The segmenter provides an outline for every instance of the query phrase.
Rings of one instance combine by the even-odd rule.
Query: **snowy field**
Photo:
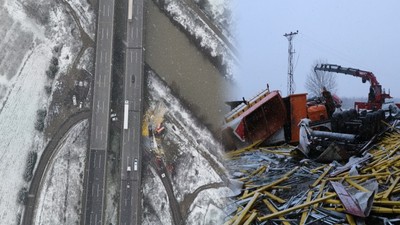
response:
[[[81,45],[75,22],[71,16],[63,9],[64,5],[44,0],[0,0],[0,51],[0,179],[7,182],[0,182],[0,218],[1,224],[14,224],[17,219],[17,214],[22,214],[23,206],[17,203],[17,193],[23,187],[29,188],[29,184],[23,180],[23,175],[27,157],[29,151],[37,152],[39,157],[47,142],[41,133],[35,130],[36,113],[38,109],[48,110],[49,98],[44,89],[45,85],[54,85],[54,82],[45,75],[53,56],[59,57],[59,72],[57,77],[64,73],[75,57]],[[54,51],[57,45],[58,51]]]
[[[35,225],[41,225],[64,224],[79,224],[81,209],[81,202],[83,187],[83,177],[88,138],[88,129],[89,125],[88,120],[84,120],[73,127],[63,139],[58,147],[57,152],[44,177],[44,180],[37,209],[35,211]]]
[[[149,112],[155,109],[158,113],[161,111],[165,112],[163,125],[166,130],[161,142],[174,146],[176,156],[174,159],[174,171],[171,175],[174,194],[179,204],[191,205],[188,217],[191,221],[186,224],[213,224],[214,219],[218,220],[224,216],[222,210],[220,210],[224,196],[228,196],[229,191],[226,187],[223,192],[219,189],[211,189],[211,185],[220,184],[224,181],[221,176],[227,177],[222,161],[222,148],[207,129],[197,124],[196,120],[192,116],[171,93],[169,88],[153,74],[149,72],[148,83],[148,88],[151,100]],[[201,188],[205,188],[199,194],[193,203],[188,201],[188,195],[198,192]],[[165,154],[171,154],[166,148]],[[168,108],[165,111],[161,110],[162,107]],[[201,217],[201,221],[193,222]],[[217,170],[223,174],[217,174]]]
[[[149,166],[152,176],[148,176],[144,178],[143,195],[147,201],[147,202],[151,207],[150,209],[146,207],[143,210],[143,225],[151,225],[155,224],[172,225],[172,219],[170,210],[168,197],[164,187],[161,180],[154,169]]]
[[[233,192],[228,188],[224,187],[224,188],[213,189],[209,189],[201,192],[199,194],[191,206],[189,215],[186,221],[186,224],[190,224],[192,225],[196,224],[207,225],[222,224],[226,216],[222,209],[226,206],[227,202],[225,200],[222,196],[229,196]]]
[[[222,63],[226,68],[226,72],[225,76],[232,79],[234,70],[235,64],[234,60],[235,56],[221,39],[217,37],[214,33],[203,20],[199,19],[197,15],[190,9],[180,1],[173,1],[169,0],[164,2],[164,8],[170,17],[179,24],[193,36],[200,44],[205,51],[213,57],[217,57],[221,58]],[[215,3],[213,8],[214,10],[216,14],[219,8]],[[158,0],[156,4],[161,4]]]

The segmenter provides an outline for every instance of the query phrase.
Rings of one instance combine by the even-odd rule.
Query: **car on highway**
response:
[[[132,75],[132,79],[131,80],[133,84],[135,81],[135,77],[136,76]]]
[[[128,166],[127,169],[128,172],[132,171],[131,170],[131,166]]]
[[[134,171],[137,171],[138,167],[138,162],[136,158],[134,161]]]

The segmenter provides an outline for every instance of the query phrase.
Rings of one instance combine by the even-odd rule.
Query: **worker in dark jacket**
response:
[[[328,117],[331,118],[331,117],[335,111],[335,106],[332,95],[331,94],[326,88],[327,87],[323,87],[322,95],[325,100],[325,104],[327,111]]]

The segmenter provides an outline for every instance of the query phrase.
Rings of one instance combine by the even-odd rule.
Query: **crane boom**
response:
[[[338,65],[332,64],[322,64],[314,66],[314,71],[320,71],[333,72],[340,73],[362,78],[362,82],[370,81],[370,89],[368,97],[368,103],[360,104],[366,106],[362,108],[368,108],[369,110],[372,106],[380,108],[381,104],[384,103],[386,98],[391,98],[390,94],[387,94],[383,91],[382,93],[382,88],[375,76],[372,72],[351,68],[343,67]]]
[[[334,72],[339,73],[350,75],[352,75],[356,77],[361,77],[363,80],[363,82],[368,81],[370,82],[371,86],[375,86],[380,84],[379,83],[376,78],[374,74],[372,72],[360,70],[358,69],[343,67],[338,65],[332,64],[319,64],[321,65],[316,65],[314,69],[315,71],[319,70],[320,71]]]

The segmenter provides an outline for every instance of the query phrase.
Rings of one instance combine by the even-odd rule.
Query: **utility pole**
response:
[[[289,43],[288,52],[288,74],[287,87],[288,95],[293,94],[295,90],[294,89],[293,69],[293,56],[295,52],[293,49],[292,42],[294,35],[298,34],[298,31],[294,32],[286,33],[282,36],[285,36],[287,39]]]

